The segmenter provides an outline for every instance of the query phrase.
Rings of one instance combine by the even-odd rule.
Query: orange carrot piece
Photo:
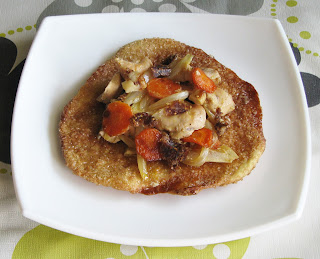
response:
[[[190,142],[198,144],[207,148],[211,148],[215,149],[219,147],[220,146],[220,142],[217,137],[214,141],[213,137],[213,133],[212,130],[205,128],[201,128],[203,129],[196,130],[189,136],[182,139],[182,140],[186,142]]]
[[[168,78],[154,78],[148,82],[147,90],[150,96],[160,99],[181,91],[181,86]]]
[[[215,92],[216,86],[213,80],[212,80],[205,74],[201,68],[194,68],[192,71],[192,79],[195,86],[195,87],[209,93]]]
[[[110,136],[115,136],[120,135],[124,133],[129,129],[130,123],[130,119],[133,115],[131,108],[128,104],[118,101],[114,101],[116,102],[113,102],[108,105],[103,118],[103,130]]]
[[[142,157],[148,161],[154,161],[161,160],[161,157],[159,149],[160,141],[162,135],[160,131],[154,128],[147,128],[142,131],[137,135],[135,139],[136,149],[137,153],[141,155]]]

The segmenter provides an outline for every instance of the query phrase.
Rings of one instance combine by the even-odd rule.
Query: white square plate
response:
[[[186,246],[222,242],[249,236],[295,220],[301,215],[306,195],[309,176],[310,148],[310,133],[307,107],[302,84],[296,63],[282,27],[278,20],[231,16],[198,14],[133,13],[129,14],[103,14],[49,17],[44,20],[31,48],[21,79],[15,104],[12,134],[12,160],[16,192],[24,216],[48,226],[77,235],[99,240],[124,244],[154,246]],[[122,46],[132,41],[151,37],[168,37],[202,49],[209,54],[214,55],[217,60],[234,71],[243,79],[253,84],[259,93],[264,114],[263,123],[267,145],[265,153],[251,175],[235,185],[202,191],[196,196],[184,197],[166,194],[152,196],[136,195],[92,184],[73,174],[65,165],[60,149],[58,126],[61,110],[75,94],[92,72]]]

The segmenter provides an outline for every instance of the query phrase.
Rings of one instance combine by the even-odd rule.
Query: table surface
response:
[[[208,0],[204,1],[196,0],[91,0],[2,0],[0,4],[0,111],[0,258],[128,258],[183,258],[316,258],[320,258],[320,223],[319,219],[320,211],[319,193],[318,184],[320,184],[320,135],[318,129],[320,125],[320,45],[320,31],[318,27],[318,15],[320,11],[320,5],[317,0],[302,1],[296,0],[243,0],[240,5],[237,0]],[[281,22],[287,35],[296,59],[304,85],[310,116],[312,136],[312,150],[311,179],[304,211],[301,218],[295,222],[277,229],[250,237],[229,242],[201,246],[178,248],[139,247],[101,242],[71,235],[39,224],[22,217],[14,191],[10,162],[10,138],[11,118],[15,95],[22,69],[37,28],[45,16],[83,13],[146,12],[178,12],[213,13],[274,18]]]

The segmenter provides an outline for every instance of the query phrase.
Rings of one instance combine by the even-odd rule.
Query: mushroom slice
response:
[[[169,76],[171,72],[171,68],[167,67],[169,66],[165,66],[161,65],[163,66],[155,66],[151,68],[152,73],[154,78],[161,77],[167,77]]]
[[[106,87],[104,91],[97,99],[97,101],[105,103],[109,103],[111,99],[113,99],[118,93],[119,95],[122,89],[121,86],[121,78],[120,73],[116,73]]]
[[[203,105],[206,99],[206,92],[200,89],[194,89],[189,96],[189,99],[196,104],[201,105]]]

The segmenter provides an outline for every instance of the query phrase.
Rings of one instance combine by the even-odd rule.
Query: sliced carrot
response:
[[[160,141],[162,135],[160,131],[154,128],[147,128],[142,131],[137,135],[135,139],[136,149],[137,153],[142,156],[142,157],[148,161],[152,161],[161,160],[161,157],[159,149]]]
[[[181,86],[168,78],[154,78],[148,82],[147,90],[150,96],[160,99],[181,91]]]
[[[107,107],[107,108],[103,118],[103,130],[110,136],[115,136],[120,135],[124,133],[129,129],[130,123],[130,119],[133,115],[131,108],[128,104],[118,101],[117,101],[110,103]]]
[[[215,149],[219,147],[220,145],[220,143],[218,139],[213,139],[213,134],[212,130],[205,128],[201,128],[203,129],[196,130],[189,136],[182,139],[182,140],[186,142],[190,142],[195,143],[208,148],[212,148]]]
[[[216,86],[213,80],[212,80],[205,74],[201,68],[194,68],[192,71],[192,79],[195,86],[195,87],[209,93],[215,92]]]

